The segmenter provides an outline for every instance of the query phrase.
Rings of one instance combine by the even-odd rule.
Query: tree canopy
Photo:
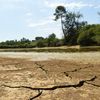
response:
[[[73,38],[73,34],[76,34],[78,32],[79,28],[85,25],[87,23],[83,21],[82,22],[78,20],[82,17],[82,14],[78,13],[80,12],[77,13],[69,11],[66,11],[66,8],[63,6],[57,6],[55,10],[54,17],[55,15],[55,21],[58,21],[56,20],[61,19],[61,23],[64,39],[64,44],[65,44],[69,41],[67,40],[70,35],[70,40],[72,35]]]

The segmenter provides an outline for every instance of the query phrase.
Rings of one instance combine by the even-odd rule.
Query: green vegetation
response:
[[[4,42],[2,42],[0,43],[0,47],[1,49],[8,48],[35,48],[40,47],[38,48],[47,47],[52,47],[65,46],[63,45],[68,46],[78,45],[83,46],[100,46],[100,24],[98,24],[88,25],[86,21],[80,21],[80,19],[82,16],[83,15],[78,12],[76,13],[74,12],[66,11],[66,8],[62,6],[57,6],[55,10],[54,17],[55,15],[55,20],[56,22],[59,18],[61,21],[61,25],[63,34],[63,38],[62,39],[58,39],[54,33],[50,34],[49,36],[45,38],[41,36],[37,37],[35,37],[35,40],[31,40],[24,38],[22,38],[22,39],[18,41],[19,40],[8,40]],[[98,13],[99,14],[100,16],[100,13]],[[82,49],[83,51],[83,48]]]
[[[79,20],[82,16],[82,13],[81,15],[78,11],[78,13],[67,11],[66,12],[66,8],[63,6],[57,6],[56,10],[55,8],[55,14],[54,12],[55,17],[55,21],[58,21],[56,20],[61,19],[61,23],[64,39],[64,45],[68,44],[72,45],[76,45],[77,44],[77,40],[78,32],[81,27],[85,26],[87,22],[83,21],[79,21]]]
[[[100,25],[88,25],[86,26],[82,28],[81,27],[80,33],[77,40],[77,43],[82,46],[86,46],[95,45],[100,45]]]
[[[4,42],[1,42],[0,44],[0,48],[29,48],[44,47],[56,47],[65,45],[64,42],[65,44],[65,39],[58,39],[54,33],[50,34],[47,38],[41,37],[36,37],[35,40],[31,40],[24,38],[22,38],[22,39],[18,41],[19,40],[8,40]],[[66,37],[66,46],[73,45],[88,46],[100,46],[100,25],[92,24],[94,25],[85,25],[85,26],[80,28],[77,34],[69,35]]]
[[[0,48],[30,48],[43,47],[52,47],[64,45],[62,44],[61,43],[62,40],[57,38],[55,34],[53,33],[51,34],[46,38],[40,37],[36,37],[35,40],[31,40],[24,38],[22,38],[22,39],[18,41],[19,40],[8,40],[4,42],[1,42],[0,44]]]

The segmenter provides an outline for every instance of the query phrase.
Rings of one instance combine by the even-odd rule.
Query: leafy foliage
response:
[[[8,40],[4,42],[1,42],[0,44],[0,48],[28,48],[41,47],[51,47],[63,45],[61,43],[63,42],[60,42],[61,40],[55,37],[57,36],[53,33],[51,34],[46,38],[40,37],[36,37],[34,41],[33,39],[32,41],[28,39],[24,38],[23,38],[20,40],[19,41],[15,40]]]
[[[78,43],[83,46],[85,45],[89,46],[87,45],[100,45],[100,25],[87,25],[87,26],[81,29],[79,36],[77,40]]]
[[[79,28],[85,25],[87,23],[85,22],[80,22],[79,20],[82,16],[78,11],[78,13],[67,11],[66,12],[66,8],[63,6],[57,6],[56,10],[55,8],[55,14],[54,12],[56,22],[58,19],[61,19],[62,31],[63,31],[64,39],[64,44],[66,44],[70,43],[71,44],[70,40],[71,41],[74,41],[71,39],[74,39],[75,43],[76,43],[75,39],[76,41],[75,37],[78,35],[75,35],[79,33],[78,32]],[[72,44],[73,46],[73,43]]]
[[[0,48],[27,48],[44,47],[51,47],[67,45],[78,45],[76,44],[83,46],[99,45],[100,47],[100,24],[87,25],[87,22],[85,21],[80,21],[80,19],[82,16],[83,15],[78,12],[76,13],[74,12],[66,11],[66,8],[63,6],[57,6],[55,10],[54,17],[55,15],[55,21],[59,20],[60,18],[61,22],[61,25],[63,33],[64,38],[60,39],[58,39],[54,33],[50,34],[47,38],[45,38],[41,36],[35,37],[35,40],[31,40],[24,38],[20,39],[19,41],[17,40],[8,40],[4,42],[1,42],[0,44]],[[100,15],[100,11],[98,14]]]

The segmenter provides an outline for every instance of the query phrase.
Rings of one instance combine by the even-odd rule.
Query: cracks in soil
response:
[[[65,76],[70,78],[71,80],[72,78],[67,72],[63,72]]]
[[[35,63],[38,67],[39,68],[47,74],[48,70],[47,70],[43,68],[45,66],[40,64],[36,62]]]
[[[63,72],[65,76],[70,78],[71,80],[72,78],[73,77],[69,75],[69,73],[74,72],[81,71],[79,70],[86,69],[91,67],[95,67],[92,65],[90,66],[85,67],[81,68],[78,68],[71,71],[69,71]]]
[[[75,72],[79,71],[83,69],[85,69],[95,67],[93,65],[89,65],[89,66],[81,68],[75,69],[71,71],[65,71],[68,72]]]
[[[68,85],[57,85],[50,87],[45,88],[47,87],[45,87],[35,88],[27,86],[11,86],[3,84],[1,86],[5,87],[14,88],[22,88],[29,89],[35,91],[36,91],[37,89],[38,93],[37,95],[30,98],[29,99],[29,100],[33,100],[33,99],[37,98],[42,95],[43,91],[52,91],[57,89],[66,88],[71,88],[71,87],[75,88],[79,88],[83,86],[84,84],[85,83],[90,84],[96,87],[100,87],[100,85],[98,85],[90,83],[88,82],[93,82],[97,77],[98,76],[93,76],[93,77],[87,80],[80,80],[79,83],[75,84],[70,85],[72,84]]]
[[[35,96],[28,99],[31,100],[32,100],[40,96],[40,94],[41,96],[43,91],[38,90],[38,94]]]
[[[41,96],[44,91],[52,91],[57,89],[68,88],[72,88],[70,87],[75,88],[79,88],[83,86],[84,84],[85,83],[96,87],[100,87],[100,85],[95,85],[97,84],[92,83],[97,77],[98,76],[93,76],[93,77],[87,80],[80,80],[77,84],[73,84],[65,85],[67,84],[63,85],[55,85],[51,87],[41,87],[37,88],[39,87],[35,88],[28,86],[12,86],[4,84],[3,84],[0,86],[11,88],[23,88],[35,91],[39,92],[37,93],[38,94],[34,96],[29,98],[28,100],[32,100],[37,98]],[[95,67],[92,65],[90,66],[89,66],[82,68],[75,69],[71,71],[69,71],[63,72],[65,76],[70,78],[71,79],[72,79],[72,75],[71,77],[68,72],[76,72],[81,70],[84,69],[92,67]],[[36,68],[39,68],[44,72],[47,74],[48,70],[47,70],[43,67],[45,66],[40,64],[36,62],[35,63],[38,67]]]
[[[92,83],[86,82],[86,83],[96,87],[100,87],[100,85],[99,85]]]

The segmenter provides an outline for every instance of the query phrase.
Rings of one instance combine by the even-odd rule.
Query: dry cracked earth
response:
[[[65,59],[66,58],[62,59],[56,58],[57,59],[40,60],[32,60],[15,57],[1,56],[0,59],[0,100],[100,100],[100,62],[99,64],[100,58],[100,53],[97,54],[99,54],[98,61],[92,61],[95,58],[89,59],[92,60],[88,62],[87,63],[85,59],[85,62],[79,61],[81,58],[79,60]],[[88,58],[83,58],[86,59],[87,59]]]

